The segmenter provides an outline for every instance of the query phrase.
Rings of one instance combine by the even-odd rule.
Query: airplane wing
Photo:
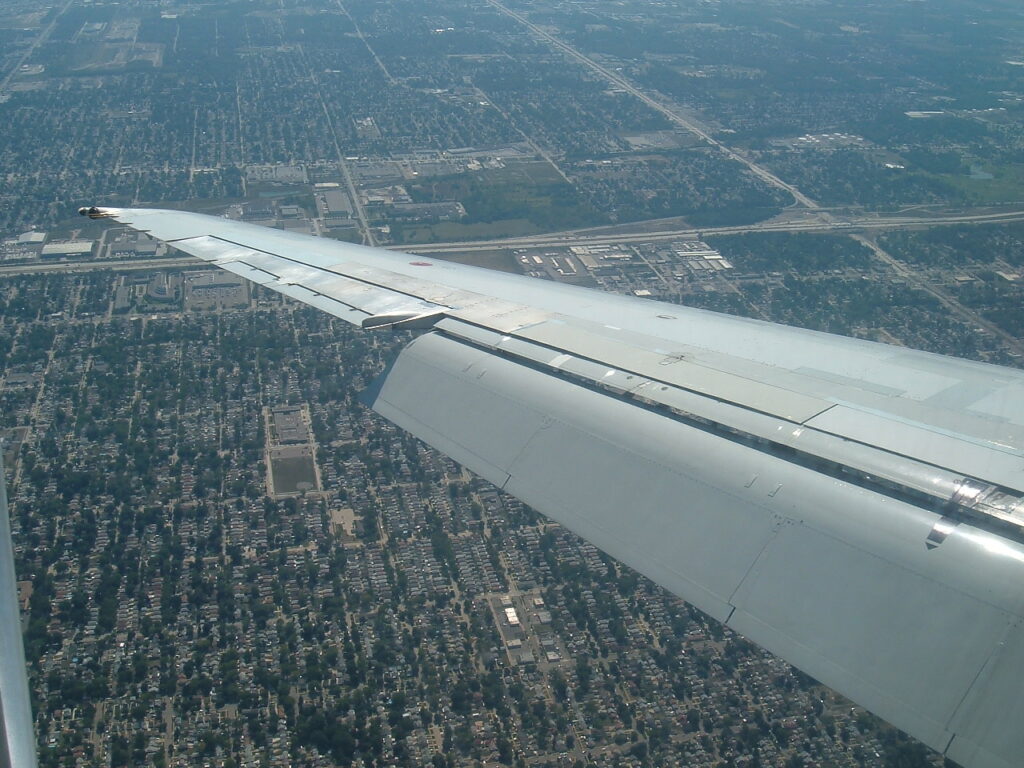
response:
[[[85,214],[119,221],[194,256],[363,327],[427,328],[404,349],[365,396],[374,410],[705,612],[968,768],[1012,768],[1024,757],[1024,700],[1019,691],[1024,648],[1024,373],[1006,368],[564,285],[186,213],[148,209],[91,209]]]
[[[26,663],[23,648],[13,549],[9,520],[3,460],[3,444],[0,440],[0,767],[37,768],[36,745],[28,686]]]

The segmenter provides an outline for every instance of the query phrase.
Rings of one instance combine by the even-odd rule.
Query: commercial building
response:
[[[41,253],[42,258],[53,259],[77,259],[90,258],[94,255],[95,241],[69,241],[67,242],[60,242],[50,243],[43,246]]]

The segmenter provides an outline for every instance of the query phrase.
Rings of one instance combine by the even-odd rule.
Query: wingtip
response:
[[[78,209],[78,213],[83,216],[87,216],[91,219],[98,219],[111,217],[115,215],[116,211],[113,209],[107,209],[94,206],[89,207],[82,207]]]

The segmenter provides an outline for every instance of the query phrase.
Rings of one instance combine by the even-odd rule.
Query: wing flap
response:
[[[996,652],[989,660],[971,691],[959,707],[951,728],[956,734],[947,752],[948,756],[959,764],[976,768],[1003,768],[1020,763],[1021,743],[1019,729],[1021,710],[1020,679],[1024,664],[1024,622],[1018,621],[1009,629]]]
[[[769,544],[732,600],[736,608],[728,625],[856,701],[869,702],[871,710],[943,753],[954,734],[948,726],[958,705],[1016,617],[949,586],[806,525],[788,525]]]
[[[415,340],[401,354],[370,398],[370,405],[381,414],[430,443],[442,434],[441,450],[455,449],[454,457],[542,511],[642,570],[651,559],[651,547],[665,547],[658,512],[673,508],[682,492],[699,502],[671,523],[681,532],[702,522],[730,546],[712,555],[697,532],[679,539],[681,549],[656,560],[663,580],[680,589],[701,609],[723,620],[729,612],[728,600],[770,535],[771,521],[764,511],[737,501],[725,506],[707,482],[700,481],[696,455],[687,459],[693,484],[686,483],[673,471],[666,475],[670,457],[631,452],[607,439],[608,423],[619,423],[622,416],[608,397],[433,333]],[[653,415],[630,431],[635,446],[657,447],[680,458],[688,447],[679,434],[667,434],[659,428],[665,421]],[[692,578],[697,562],[708,570],[700,579]],[[729,457],[713,456],[724,472]],[[630,534],[645,530],[647,535],[630,543]],[[573,420],[586,413],[586,425]],[[695,430],[687,436],[700,439]]]
[[[1001,654],[1006,634],[1021,620],[1024,547],[963,523],[953,527],[940,547],[929,549],[925,543],[941,515],[833,478],[644,409],[622,397],[592,389],[434,332],[419,338],[401,353],[370,398],[371,407],[668,589],[942,751],[959,738],[963,750],[978,741],[1000,750],[978,765],[1009,768],[1024,751],[1024,736],[1014,724],[1024,715],[1024,701],[1000,694],[1001,711],[986,712],[995,724],[956,717],[966,696],[982,696],[997,679],[980,673]],[[1002,660],[1000,678],[1024,672],[1024,659],[1011,655]],[[996,741],[978,729],[1000,728]]]

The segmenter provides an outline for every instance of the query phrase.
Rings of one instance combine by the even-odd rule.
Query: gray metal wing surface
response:
[[[19,609],[13,547],[10,528],[3,461],[4,444],[0,441],[0,768],[37,768],[36,743],[22,636],[22,626]]]
[[[1024,652],[1024,372],[947,357],[325,240],[188,213],[134,209],[88,209],[88,215],[115,219],[220,267],[364,327],[418,327],[428,330],[408,345],[365,397],[384,416],[714,617],[966,767],[1009,768],[1024,761],[1024,700],[1019,691]]]

